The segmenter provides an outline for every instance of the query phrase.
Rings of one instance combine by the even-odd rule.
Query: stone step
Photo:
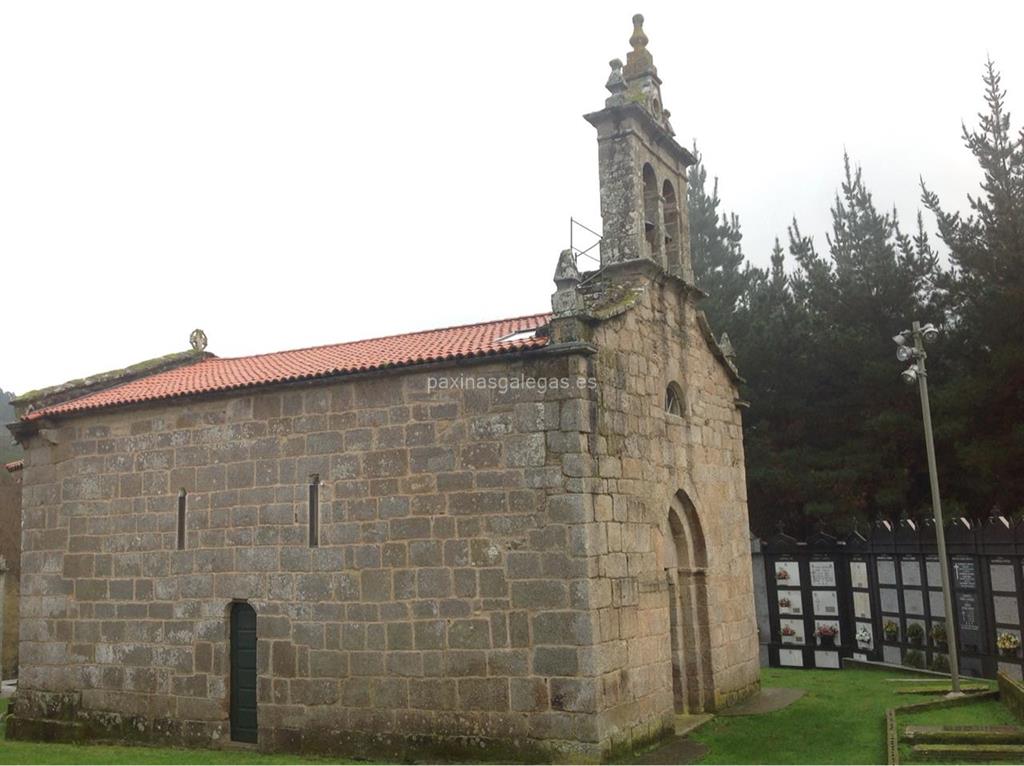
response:
[[[896,690],[896,694],[917,694],[917,695],[950,693],[951,689],[951,685],[943,685],[927,686],[923,685],[921,686],[900,688]],[[990,691],[991,687],[986,684],[961,684],[960,691],[966,693]]]
[[[1004,744],[919,744],[913,746],[913,753],[924,759],[947,763],[973,762],[994,763],[1019,763],[1024,762],[1024,745]]]
[[[903,738],[909,742],[939,744],[1024,744],[1024,727],[1009,725],[979,726],[949,726],[907,725],[904,730]]]
[[[712,714],[695,714],[691,715],[683,714],[677,714],[675,717],[675,732],[676,736],[685,736],[702,726],[714,717]]]

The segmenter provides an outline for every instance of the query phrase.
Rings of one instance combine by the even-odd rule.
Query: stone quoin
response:
[[[241,359],[219,359],[194,342],[192,351],[18,398],[14,434],[24,448],[19,687],[7,728],[9,738],[143,741],[208,746],[255,741],[260,749],[387,756],[507,753],[506,759],[597,760],[671,732],[675,713],[719,710],[758,689],[759,673],[737,371],[727,344],[719,345],[700,310],[689,251],[686,172],[694,157],[676,142],[639,15],[626,62],[612,61],[605,107],[585,117],[597,129],[603,235],[600,269],[581,273],[571,251],[558,258],[551,314]],[[437,384],[461,376],[475,384]]]

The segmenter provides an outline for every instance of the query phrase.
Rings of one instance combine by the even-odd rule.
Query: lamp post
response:
[[[940,571],[941,577],[951,679],[951,696],[961,694],[958,665],[957,642],[952,605],[952,594],[945,540],[933,437],[927,381],[925,342],[931,342],[938,338],[938,330],[931,324],[922,325],[914,320],[911,330],[900,333],[893,338],[897,345],[897,357],[901,362],[914,361],[900,376],[908,384],[917,383],[919,388],[924,426],[926,447]]]

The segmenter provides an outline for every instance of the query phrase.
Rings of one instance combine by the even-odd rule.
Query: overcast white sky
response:
[[[582,114],[602,107],[608,59],[626,56],[632,13],[641,11],[679,141],[698,142],[727,207],[741,215],[747,256],[760,265],[793,216],[823,245],[844,146],[861,166],[880,206],[897,205],[908,224],[917,211],[920,173],[952,207],[977,186],[977,170],[960,141],[960,123],[983,107],[980,77],[987,54],[1002,68],[1016,127],[1024,116],[1024,2],[594,2],[172,2],[0,2],[0,233],[5,339],[0,357],[0,388],[21,392],[186,348],[191,329],[204,328],[214,353],[230,357],[548,310],[556,257],[567,244],[570,214],[599,229],[596,141]]]

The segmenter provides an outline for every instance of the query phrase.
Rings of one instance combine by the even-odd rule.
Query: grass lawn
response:
[[[799,670],[762,668],[762,686],[806,688],[806,695],[782,711],[754,716],[719,716],[691,736],[710,747],[703,764],[812,764],[817,763],[882,764],[886,762],[884,717],[886,708],[926,701],[930,696],[896,694],[897,689],[909,686],[891,679],[913,677],[894,670]],[[232,764],[345,763],[284,755],[272,755],[253,752],[88,745],[47,744],[5,741],[3,720],[8,700],[0,700],[0,764]],[[1008,711],[996,701],[899,717],[899,723],[965,725],[1014,723]]]
[[[763,668],[762,685],[807,689],[806,695],[785,709],[760,716],[730,717],[719,716],[691,736],[710,747],[701,764],[811,764],[817,763],[882,764],[886,763],[884,718],[886,708],[929,700],[929,696],[896,694],[896,689],[908,686],[888,680],[904,676],[899,671],[848,669],[840,671]]]
[[[6,741],[4,718],[6,714],[9,700],[4,699],[0,701],[0,764],[300,764],[355,763],[354,761],[318,760],[283,754],[279,755],[264,754],[242,750],[203,750],[176,748],[160,748],[99,745],[75,745],[12,741]]]

